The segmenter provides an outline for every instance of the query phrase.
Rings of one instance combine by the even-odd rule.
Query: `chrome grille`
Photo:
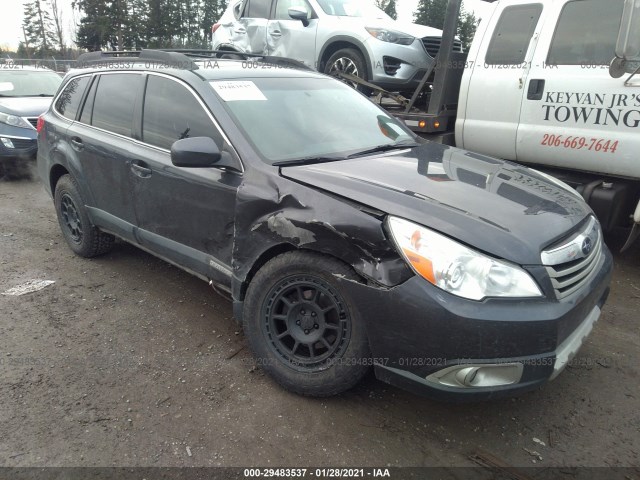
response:
[[[26,118],[26,120],[35,128],[37,128],[38,119],[37,117],[33,118]]]
[[[36,145],[36,140],[10,138],[10,139],[13,144],[15,149],[24,150],[24,149],[28,149]]]
[[[442,39],[441,37],[425,37],[421,39],[421,40],[426,51],[431,57],[435,58],[439,51],[441,45]],[[454,51],[458,52],[462,52],[462,43],[458,40],[454,40]]]
[[[559,246],[542,252],[542,261],[548,273],[555,292],[558,299],[563,299],[576,292],[591,279],[596,272],[602,255],[602,235],[598,223],[592,216],[585,228]]]

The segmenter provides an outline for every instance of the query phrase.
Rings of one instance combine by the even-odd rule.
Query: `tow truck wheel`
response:
[[[262,267],[251,281],[244,301],[243,329],[258,365],[280,384],[290,391],[303,395],[324,397],[337,394],[349,389],[359,382],[371,365],[369,349],[364,323],[359,312],[344,285],[349,282],[358,282],[358,277],[349,266],[331,257],[307,252],[296,251],[277,256]]]
[[[338,76],[338,74],[343,73],[356,76],[368,82],[366,65],[365,61],[361,53],[355,49],[345,48],[337,51],[329,58],[325,65],[324,73],[336,77],[353,88],[367,95],[371,93],[370,89],[361,85]]]

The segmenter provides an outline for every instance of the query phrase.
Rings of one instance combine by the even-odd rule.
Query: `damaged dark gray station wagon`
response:
[[[235,314],[260,365],[283,387],[304,395],[333,395],[353,387],[372,365],[379,379],[420,393],[451,400],[490,398],[533,389],[557,375],[579,348],[597,320],[608,293],[612,262],[594,214],[574,191],[554,179],[524,167],[422,140],[363,96],[332,78],[303,69],[283,68],[277,59],[195,61],[179,53],[144,51],[132,59],[111,59],[96,52],[79,60],[87,66],[68,74],[50,110],[39,119],[38,170],[54,200],[61,229],[72,251],[90,258],[108,252],[117,236],[192,273],[232,296]],[[103,68],[114,61],[118,68]]]

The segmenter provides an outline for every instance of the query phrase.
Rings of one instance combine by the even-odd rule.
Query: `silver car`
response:
[[[284,57],[300,61],[312,68],[328,74],[343,72],[357,76],[381,87],[393,91],[408,91],[415,88],[438,51],[441,43],[441,30],[416,24],[395,21],[381,10],[363,0],[237,0],[231,2],[219,22],[213,26],[213,49],[229,51],[229,56],[239,53],[249,53]],[[462,51],[461,43],[456,40],[456,50]]]

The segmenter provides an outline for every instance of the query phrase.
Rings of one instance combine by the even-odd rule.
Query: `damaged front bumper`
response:
[[[524,300],[489,299],[482,302],[475,302],[448,294],[416,276],[394,288],[382,289],[347,281],[341,282],[355,300],[367,329],[376,375],[380,380],[419,394],[446,401],[478,401],[512,395],[534,389],[557,376],[575,355],[597,320],[608,295],[612,266],[612,255],[605,249],[596,275],[584,286],[583,290],[561,301],[548,299]]]

